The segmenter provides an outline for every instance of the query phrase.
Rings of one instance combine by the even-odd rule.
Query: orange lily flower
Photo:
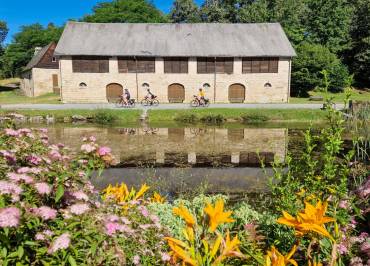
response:
[[[324,265],[320,262],[316,261],[311,261],[313,262],[309,261],[308,266],[322,266]]]
[[[295,244],[290,252],[286,255],[285,256],[283,255],[273,246],[270,251],[267,252],[266,261],[265,266],[286,266],[290,264],[296,266],[298,266],[297,262],[293,259],[290,258],[295,254],[297,247]]]
[[[179,216],[184,219],[188,227],[192,227],[194,226],[196,222],[194,217],[193,216],[188,210],[187,208],[186,208],[182,205],[179,206],[181,207],[177,207],[173,208],[173,213]]]
[[[311,231],[332,239],[333,239],[327,230],[325,229],[324,224],[326,223],[336,221],[333,218],[324,216],[327,209],[328,202],[323,203],[319,200],[315,207],[306,201],[305,204],[305,208],[304,212],[298,213],[297,217],[293,217],[288,213],[283,211],[283,216],[277,220],[278,223],[293,227],[295,228],[297,235],[302,236],[307,233]]]
[[[230,217],[232,213],[231,211],[224,212],[224,201],[221,199],[216,202],[215,207],[208,203],[205,209],[204,208],[205,213],[209,216],[209,220],[210,232],[214,232],[218,226],[219,225],[223,223],[229,223],[234,222],[234,220],[230,218]]]
[[[165,241],[166,239],[171,250],[172,255],[176,260],[176,258],[180,258],[183,262],[183,266],[184,265],[188,264],[192,266],[197,266],[197,264],[196,260],[192,259],[191,257],[186,250],[187,249],[189,249],[188,245],[187,245],[183,242],[177,239],[169,237],[165,237]]]
[[[165,197],[163,197],[158,193],[156,192],[155,191],[151,200],[153,202],[160,203],[164,203],[165,201]]]
[[[146,191],[149,190],[150,187],[145,184],[143,184],[140,189],[137,193],[135,197],[133,198],[136,200],[140,198],[142,196],[143,196]]]

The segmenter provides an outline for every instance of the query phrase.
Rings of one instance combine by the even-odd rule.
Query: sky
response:
[[[9,33],[5,42],[5,43],[9,43],[15,33],[19,31],[21,26],[35,23],[39,23],[46,26],[50,21],[59,26],[66,22],[69,19],[78,19],[91,12],[93,7],[99,2],[106,1],[104,0],[0,0],[0,20],[4,20],[8,23]],[[172,7],[173,0],[152,0],[156,6],[158,8],[167,14]],[[196,0],[197,3],[203,2],[200,0]]]

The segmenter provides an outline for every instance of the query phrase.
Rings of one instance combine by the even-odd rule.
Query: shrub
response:
[[[93,121],[98,124],[104,124],[102,125],[110,124],[114,123],[118,118],[116,115],[108,111],[106,111],[100,110],[96,112],[93,117]]]
[[[292,69],[292,94],[296,96],[307,96],[309,91],[314,89],[317,87],[324,87],[321,71],[326,70],[328,73],[328,78],[330,83],[328,89],[333,92],[342,91],[347,84],[349,73],[346,67],[335,54],[331,53],[329,49],[321,45],[304,42],[296,48],[298,56],[293,60]]]
[[[193,124],[198,122],[199,121],[199,117],[198,119],[197,115],[190,113],[183,113],[176,115],[176,117],[174,119],[175,121],[183,123]]]
[[[260,123],[268,121],[270,119],[266,116],[261,114],[246,114],[241,116],[243,123]]]
[[[222,124],[226,119],[223,115],[219,114],[218,115],[212,114],[207,114],[209,115],[202,116],[200,119],[201,122],[208,124]]]

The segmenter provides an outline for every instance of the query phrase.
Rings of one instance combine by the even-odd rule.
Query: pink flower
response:
[[[16,130],[10,128],[6,128],[5,130],[5,134],[9,136],[11,136],[18,137],[20,134],[20,132]]]
[[[59,236],[59,237],[55,239],[49,248],[48,251],[49,254],[55,253],[57,251],[63,249],[67,249],[69,246],[71,241],[70,236],[68,233],[63,233],[63,234]]]
[[[62,159],[62,155],[60,154],[58,150],[52,150],[49,152],[49,156],[52,160],[56,161]]]
[[[76,215],[80,215],[88,211],[90,208],[88,204],[75,204],[71,206],[70,207],[70,211],[71,213]]]
[[[9,207],[7,208],[1,208],[0,211],[0,227],[4,228],[5,227],[17,227],[19,224],[21,213],[19,209],[15,207]]]
[[[51,208],[47,206],[41,206],[43,207],[35,208],[31,209],[31,213],[32,212],[36,215],[40,217],[44,220],[52,220],[56,218],[57,212],[56,210]]]
[[[27,184],[29,184],[33,182],[33,178],[27,175],[23,174],[12,173],[8,173],[7,176],[9,179],[15,182],[19,182],[23,181]]]
[[[87,153],[90,153],[96,150],[96,147],[94,145],[88,144],[83,144],[81,147],[81,151],[83,151]]]
[[[34,185],[38,193],[42,195],[45,194],[47,195],[51,193],[51,189],[50,185],[44,182],[40,182],[42,183],[37,183]]]
[[[140,263],[140,257],[137,255],[135,255],[133,259],[133,264],[135,265],[139,265]]]
[[[343,200],[339,202],[339,208],[346,209],[349,207],[349,204],[347,200]]]
[[[92,136],[90,136],[89,139],[91,142],[95,142],[96,141],[96,137]]]
[[[343,255],[348,253],[348,250],[346,246],[342,244],[339,244],[337,248],[339,254]]]
[[[159,223],[160,220],[158,216],[156,215],[150,215],[150,218],[153,223]]]
[[[18,196],[23,192],[22,188],[17,185],[13,183],[2,180],[0,180],[0,194],[4,195],[5,194]]]
[[[146,230],[150,228],[152,226],[149,224],[142,224],[144,225],[139,225],[140,228],[144,230]]]
[[[6,159],[9,164],[14,164],[16,162],[16,158],[14,154],[12,152],[4,150],[1,150],[0,152],[0,156],[1,155]]]
[[[107,221],[114,222],[115,222],[119,221],[119,217],[116,215],[110,215],[107,217]]]
[[[121,224],[114,222],[109,222],[105,224],[105,228],[107,235],[111,236],[112,235],[114,234],[121,229]]]
[[[161,258],[163,262],[171,261],[170,260],[171,258],[169,254],[167,253],[161,253]]]
[[[38,156],[33,154],[26,157],[27,161],[35,165],[39,165],[42,161],[42,159]]]
[[[145,206],[140,206],[139,209],[141,213],[144,217],[148,217],[149,216],[149,212]]]
[[[88,201],[89,199],[89,198],[84,192],[80,191],[75,191],[77,192],[73,192],[71,193],[73,197],[77,199],[77,200],[81,200]]]
[[[111,153],[111,149],[108,147],[102,146],[104,147],[99,147],[98,152],[99,155],[102,156],[109,155]]]
[[[349,266],[364,266],[362,262],[362,259],[359,257],[354,257],[352,258],[351,258]]]
[[[44,234],[40,233],[37,233],[35,236],[35,240],[40,241],[44,241],[46,239]]]
[[[366,254],[370,257],[370,239],[367,240],[367,241],[362,244],[360,248],[362,250],[360,251]]]
[[[31,173],[35,174],[39,174],[43,171],[42,170],[41,168],[33,167],[32,168],[28,167],[22,167],[17,170],[17,173],[22,174]]]
[[[41,133],[45,133],[44,134],[48,133],[48,129],[46,128],[40,128],[38,129]]]

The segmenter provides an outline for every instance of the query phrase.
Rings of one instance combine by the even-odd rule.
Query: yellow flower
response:
[[[293,259],[290,258],[295,254],[297,248],[296,244],[289,253],[285,256],[283,255],[273,246],[270,251],[267,252],[266,261],[265,266],[285,266],[290,264],[296,266],[298,266],[297,262]]]
[[[208,203],[206,208],[204,209],[205,213],[209,216],[209,220],[210,232],[214,232],[218,226],[219,225],[223,223],[228,223],[233,222],[235,221],[229,217],[233,213],[230,211],[225,212],[223,211],[224,207],[224,203],[222,199],[221,199],[216,202],[215,207]]]
[[[313,262],[309,261],[308,266],[322,266],[324,265],[320,262],[316,261],[311,261]]]
[[[164,203],[166,199],[164,198],[166,197],[162,197],[159,193],[156,192],[155,191],[151,200],[153,202],[160,203]]]
[[[305,204],[305,208],[304,212],[299,212],[296,218],[292,216],[287,212],[283,211],[283,216],[277,220],[278,223],[293,227],[295,228],[297,235],[301,236],[311,231],[332,239],[333,239],[327,230],[325,229],[324,224],[326,223],[336,221],[333,218],[324,216],[326,212],[328,203],[326,202],[323,203],[319,200],[315,207],[306,201]]]
[[[184,219],[188,227],[192,227],[194,226],[196,222],[195,219],[191,213],[182,205],[181,205],[178,207],[173,208],[173,213],[179,216]]]
[[[189,250],[189,246],[180,240],[169,237],[165,237],[165,241],[166,239],[171,250],[171,253],[173,257],[175,260],[178,258],[182,260],[184,265],[188,264],[192,266],[197,266],[197,261],[192,258],[188,251]]]
[[[306,192],[305,189],[301,188],[299,192],[298,192],[295,194],[301,197],[303,197]]]
[[[145,184],[143,184],[140,189],[137,193],[135,197],[133,198],[136,200],[140,198],[140,197],[144,195],[144,194],[150,187]]]

